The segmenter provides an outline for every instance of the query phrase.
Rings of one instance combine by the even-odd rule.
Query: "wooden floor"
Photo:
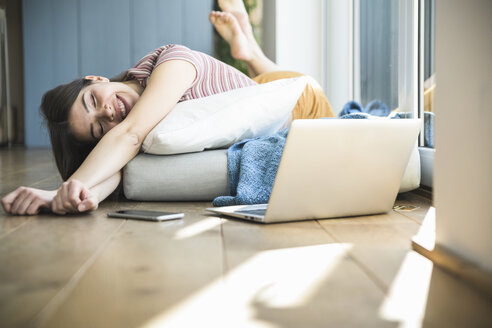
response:
[[[434,210],[426,199],[413,193],[399,195],[397,204],[411,204],[419,206],[418,210],[346,219],[323,220],[269,225],[255,224],[208,215],[204,210],[211,203],[104,202],[97,211],[84,215],[65,217],[42,215],[34,217],[17,217],[0,214],[0,327],[439,327],[492,327],[492,303],[486,297],[453,276],[432,265],[430,261],[411,250],[411,239],[418,231],[424,219],[433,215]],[[4,195],[19,185],[47,188],[56,188],[60,181],[50,154],[47,150],[20,150],[0,151],[0,195]],[[122,208],[143,208],[185,212],[185,219],[161,223],[144,222],[105,218],[108,211]]]

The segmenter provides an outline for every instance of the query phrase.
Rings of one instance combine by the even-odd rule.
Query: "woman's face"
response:
[[[85,79],[90,79],[94,82],[81,90],[70,110],[68,117],[69,126],[76,139],[83,142],[96,142],[112,128],[124,120],[139,98],[138,92],[127,84],[119,82],[110,82],[107,78],[90,76]]]

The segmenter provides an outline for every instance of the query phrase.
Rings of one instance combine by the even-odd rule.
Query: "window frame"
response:
[[[425,0],[406,0],[415,2],[414,23],[418,25],[417,37],[418,53],[418,74],[417,78],[418,84],[418,116],[421,120],[422,124],[422,129],[419,138],[419,151],[421,166],[421,185],[433,189],[433,176],[434,166],[435,148],[425,147],[424,110],[424,101],[425,61],[425,7]],[[430,40],[431,44],[436,40]]]
[[[421,131],[418,141],[419,152],[421,163],[421,185],[431,188],[433,187],[433,168],[435,149],[424,147],[424,82],[424,72],[425,54],[424,50],[425,6],[425,0],[399,0],[398,35],[398,103],[400,111],[411,112],[413,117],[421,119]],[[359,33],[360,15],[360,0],[350,0],[348,6],[350,10],[348,22],[353,25],[349,28],[352,34],[349,50],[351,54],[348,64],[352,67],[348,70],[352,73],[351,80],[351,85],[347,87],[347,93],[352,99],[359,100],[361,96],[360,84],[360,37]],[[331,11],[325,18],[329,19],[345,13]],[[328,43],[332,49],[339,49],[343,44]],[[337,2],[337,0],[332,0],[328,2]],[[326,93],[330,94],[329,88]]]
[[[433,188],[433,173],[435,149],[424,147],[424,135],[425,131],[424,126],[424,75],[425,53],[424,49],[425,41],[425,0],[400,0],[399,15],[399,69],[398,73],[399,79],[399,107],[405,111],[413,112],[413,117],[419,118],[421,123],[421,130],[418,141],[421,169],[421,185],[429,188]],[[411,54],[408,58],[407,54]]]

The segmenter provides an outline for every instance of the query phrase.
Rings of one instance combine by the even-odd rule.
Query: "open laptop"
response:
[[[230,206],[207,209],[208,211],[228,216],[265,223],[354,216],[384,213],[391,210],[396,198],[402,178],[412,151],[415,146],[421,123],[416,119],[376,119],[372,120],[354,119],[315,119],[311,120],[297,120],[292,123],[278,169],[268,204]]]

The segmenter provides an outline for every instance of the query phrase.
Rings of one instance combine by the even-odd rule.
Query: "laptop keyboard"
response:
[[[247,215],[251,215],[249,214],[264,216],[266,212],[266,209],[254,209],[250,210],[240,210],[234,211],[234,213]]]

